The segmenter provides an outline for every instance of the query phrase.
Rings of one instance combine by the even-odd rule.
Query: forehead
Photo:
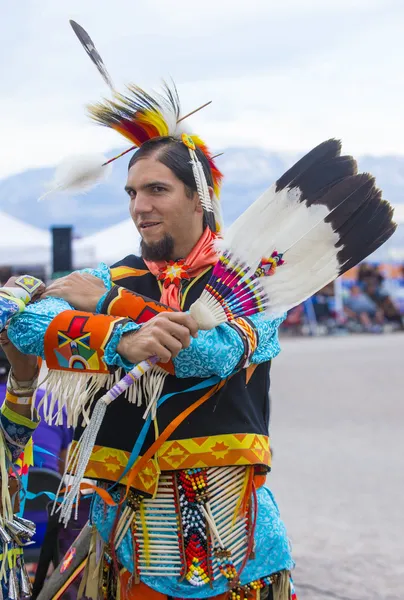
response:
[[[153,157],[146,157],[148,158],[143,158],[136,162],[129,170],[128,174],[127,185],[136,188],[142,187],[152,181],[164,182],[170,184],[174,184],[179,181],[178,179],[170,169]]]

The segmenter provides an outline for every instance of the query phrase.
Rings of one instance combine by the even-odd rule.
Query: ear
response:
[[[197,212],[203,212],[203,209],[200,202],[199,195],[195,192],[197,200],[196,208]],[[212,200],[214,195],[214,191],[212,187],[208,187],[210,199]]]
[[[197,212],[199,214],[203,214],[203,209],[199,196],[197,192],[194,192],[195,206],[195,212]]]

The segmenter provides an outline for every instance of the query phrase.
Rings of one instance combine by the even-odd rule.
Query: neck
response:
[[[181,243],[175,243],[173,251],[170,257],[170,260],[174,260],[185,259],[187,257],[198,242],[201,237],[203,233],[202,227],[198,232],[193,238],[188,240]]]

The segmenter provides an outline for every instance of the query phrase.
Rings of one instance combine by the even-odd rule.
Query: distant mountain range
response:
[[[49,197],[38,204],[37,200],[46,190],[46,185],[53,177],[53,168],[30,169],[0,180],[0,210],[38,227],[48,228],[52,225],[73,225],[76,236],[84,236],[119,222],[128,217],[128,200],[124,190],[128,162],[125,158],[114,162],[113,171],[107,182],[95,188],[86,194],[72,198],[62,195]],[[217,162],[225,177],[222,195],[222,202],[226,224],[230,223],[276,179],[300,157],[296,154],[278,153],[255,148],[227,148]],[[362,156],[359,161],[360,170],[370,172],[376,176],[379,185],[383,190],[384,196],[394,204],[404,204],[404,156]],[[404,231],[400,230],[393,238],[395,246],[404,246]]]

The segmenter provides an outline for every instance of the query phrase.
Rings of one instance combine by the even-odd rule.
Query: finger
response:
[[[35,292],[32,297],[32,300],[35,300],[41,297],[44,292],[46,291],[46,287],[45,284],[43,284],[39,286],[39,287]]]
[[[57,290],[61,288],[62,286],[61,282],[58,281],[51,284],[46,287],[44,293],[46,293],[49,291]]]
[[[156,341],[155,343],[150,345],[150,355],[153,356],[157,356],[160,362],[164,363],[168,363],[171,359],[172,355],[170,351],[163,345],[159,343]]]
[[[190,344],[190,334],[189,329],[185,326],[168,319],[161,319],[156,321],[154,325],[157,329],[156,330],[157,332],[164,331],[171,336],[176,337],[181,343],[183,347],[188,347]]]
[[[95,276],[88,273],[84,273],[80,274],[82,278],[86,279],[86,280],[95,284],[96,284],[101,287],[105,287],[104,283],[103,282],[100,278]]]
[[[161,331],[158,336],[158,341],[162,346],[168,350],[173,357],[177,356],[180,351],[181,351],[183,347],[181,342],[175,337],[163,331]]]
[[[46,289],[44,293],[42,295],[41,293],[40,299],[45,299],[49,297],[56,297],[63,298],[63,291],[56,288],[53,289]]]
[[[168,333],[172,336],[179,340],[183,348],[189,347],[191,340],[190,332],[187,327],[184,326],[177,323],[170,322]]]
[[[167,313],[170,321],[180,324],[187,328],[193,337],[198,337],[198,326],[196,320],[190,315],[186,313]]]

